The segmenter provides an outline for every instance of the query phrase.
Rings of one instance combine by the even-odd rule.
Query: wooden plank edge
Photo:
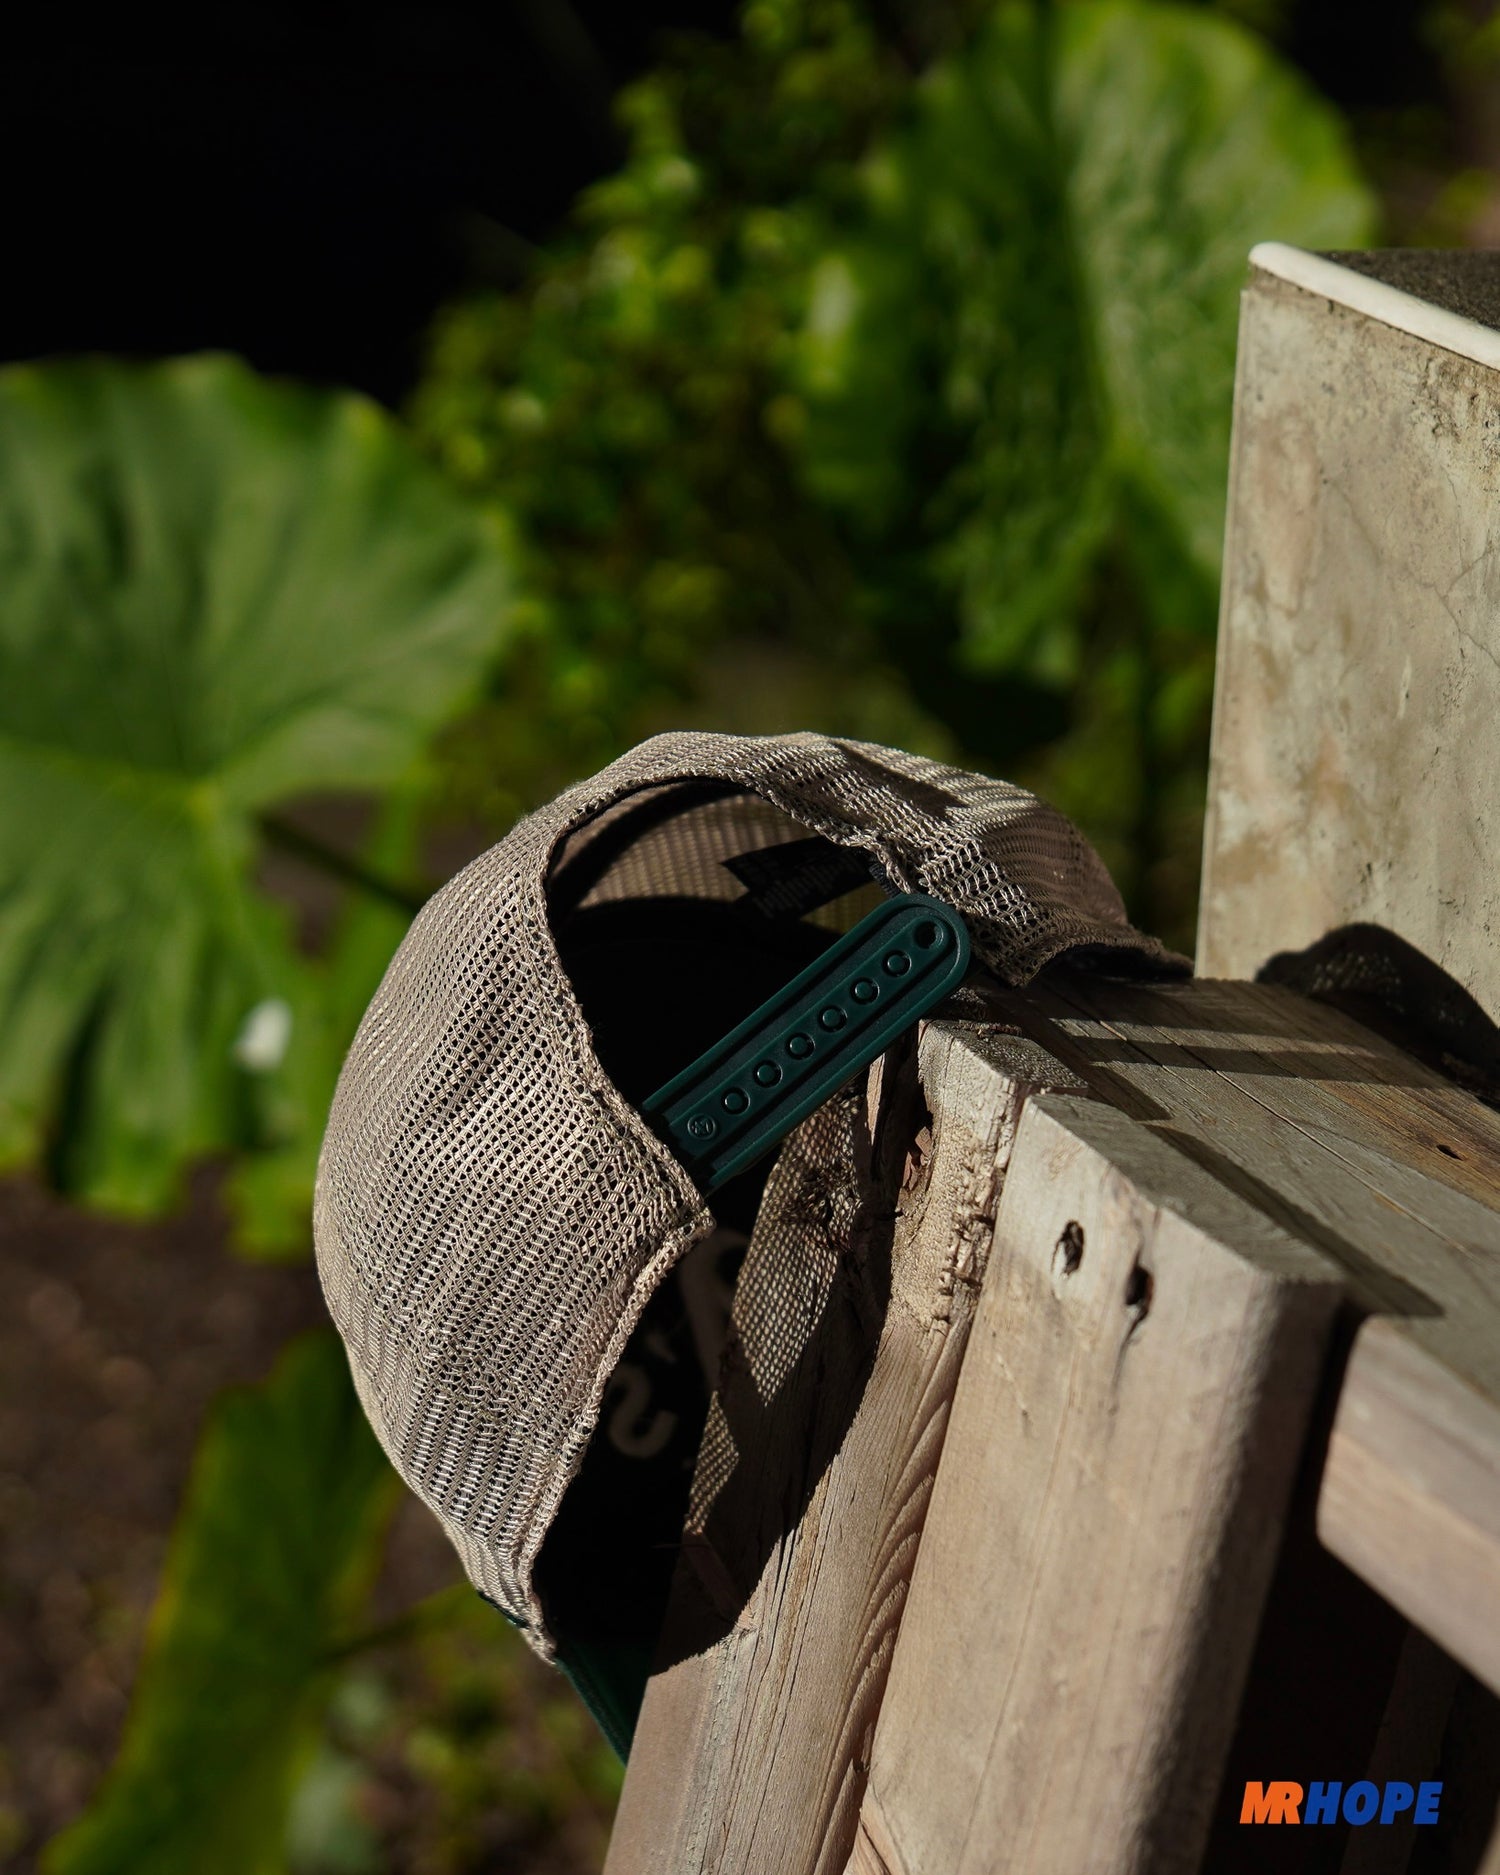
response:
[[[895,1844],[875,1793],[867,1789],[859,1813],[855,1844],[843,1875],[908,1875],[906,1864]]]
[[[1362,1324],[1343,1381],[1319,1494],[1316,1530],[1327,1548],[1490,1688],[1500,1694],[1500,1409],[1404,1333],[1397,1321],[1379,1316]]]

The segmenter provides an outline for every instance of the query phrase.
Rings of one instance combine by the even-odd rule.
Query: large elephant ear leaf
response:
[[[251,887],[261,813],[310,789],[381,787],[405,772],[429,731],[470,694],[505,629],[509,555],[495,524],[463,504],[376,407],[358,397],[269,384],[230,359],[208,357],[145,367],[86,362],[8,369],[0,384],[0,1163],[48,1153],[65,1188],[122,1210],[147,1211],[170,1199],[188,1158],[318,1124],[302,1098],[297,1013],[319,1001],[284,917]]]
[[[1363,246],[1373,233],[1374,199],[1357,172],[1340,116],[1248,31],[1202,10],[1111,0],[1062,10],[1053,72],[1059,139],[1069,153],[1067,189],[1079,294],[1091,330],[1098,395],[1108,415],[1115,460],[1174,524],[1190,557],[1215,581],[1220,563],[1239,298],[1252,245],[1273,238],[1312,248]]]
[[[1211,592],[1219,558],[1238,298],[1250,247],[1272,237],[1312,247],[1363,244],[1373,212],[1336,115],[1250,33],[1203,10],[1124,0],[1078,0],[1056,7],[1006,0],[967,50],[924,80],[911,119],[870,159],[862,224],[823,261],[793,365],[808,409],[804,467],[812,490],[891,550],[904,577],[888,588],[908,593],[915,565],[957,612],[974,661],[1066,680],[1072,656],[1067,627],[1109,537],[1148,507],[1158,532]]]
[[[137,1870],[159,1875],[274,1875],[286,1867],[283,1844],[290,1793],[316,1742],[332,1664],[363,1613],[396,1483],[356,1400],[342,1347],[330,1331],[293,1344],[265,1383],[226,1395],[206,1428],[170,1551],[118,1760],[85,1815],[51,1845],[43,1860],[49,1875],[116,1875]]]

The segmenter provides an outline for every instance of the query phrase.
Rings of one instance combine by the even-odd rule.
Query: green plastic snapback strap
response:
[[[900,894],[877,908],[710,1049],[646,1100],[641,1108],[705,1192],[712,1192],[777,1144],[798,1123],[885,1050],[891,1041],[956,988],[969,966],[970,942],[963,920],[954,910],[923,893]]]

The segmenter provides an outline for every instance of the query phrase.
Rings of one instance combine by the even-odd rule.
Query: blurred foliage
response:
[[[531,1654],[519,1635],[470,1592],[448,1598],[445,1619],[426,1624],[404,1660],[376,1654],[361,1660],[345,1678],[331,1708],[327,1756],[342,1766],[346,1783],[342,1830],[347,1835],[351,1817],[379,1815],[379,1791],[407,1787],[422,1793],[410,1810],[402,1861],[436,1875],[469,1875],[498,1866],[534,1868],[549,1847],[564,1847],[578,1866],[600,1866],[624,1769],[565,1681]],[[307,1864],[321,1871],[331,1861],[326,1849],[304,1832]],[[364,1865],[373,1871],[389,1864],[379,1851]]]
[[[860,568],[862,607],[906,670],[933,658],[997,677],[1000,731],[968,727],[981,763],[1026,761],[1026,772],[1105,847],[1141,921],[1190,948],[1201,780],[1210,697],[1238,300],[1248,249],[1261,237],[1320,247],[1362,243],[1372,218],[1336,116],[1240,29],[1202,13],[1119,2],[1058,8],[1001,6],[964,56],[933,71],[917,92],[911,123],[870,156],[861,226],[819,259],[796,356],[808,416],[800,451],[805,485],[839,515]],[[1176,890],[1163,890],[1162,865],[1176,868]]]
[[[232,1147],[293,1164],[293,1176],[247,1183],[249,1237],[304,1245],[311,1163],[348,1031],[348,998],[371,987],[363,931],[332,973],[295,953],[286,915],[252,887],[252,870],[276,803],[327,786],[391,787],[411,768],[430,729],[469,697],[500,639],[509,577],[498,529],[457,500],[383,413],[363,399],[264,384],[234,361],[209,357],[147,368],[95,362],[12,368],[0,381],[0,819],[0,1161],[10,1165],[45,1151],[61,1188],[126,1213],[156,1212],[173,1200],[189,1159]],[[385,955],[405,924],[385,916]]]
[[[413,418],[446,465],[515,521],[523,555],[521,631],[490,708],[449,746],[455,805],[499,822],[668,718],[697,720],[726,655],[744,665],[749,644],[823,692],[816,725],[776,707],[736,728],[815,726],[898,739],[1034,781],[1086,821],[1147,923],[1190,926],[1238,290],[1256,238],[1351,246],[1368,238],[1372,209],[1335,114],[1242,27],[1197,10],[1113,0],[952,10],[919,47],[880,9],[840,0],[767,0],[747,8],[738,45],[696,49],[626,94],[627,163],[583,200],[572,236],[537,259],[523,288],[471,301],[444,319]],[[1169,857],[1183,875],[1174,894],[1156,892],[1154,869]],[[1188,810],[1173,854],[1164,817],[1184,794]]]
[[[225,1396],[207,1428],[172,1544],[122,1753],[86,1818],[54,1842],[45,1861],[49,1875],[115,1875],[130,1869],[161,1875],[271,1875],[283,1867],[289,1797],[316,1747],[333,1661],[366,1599],[395,1482],[351,1389],[343,1348],[331,1332],[293,1344],[264,1385]]]
[[[493,706],[448,745],[454,803],[499,825],[577,773],[599,766],[693,696],[707,660],[726,643],[793,643],[842,729],[869,729],[868,716],[899,719],[914,744],[943,739],[900,699],[897,679],[869,681],[870,646],[847,612],[843,561],[824,518],[799,493],[774,418],[784,353],[803,311],[827,202],[855,202],[857,160],[911,86],[903,45],[879,33],[870,10],[841,0],[747,6],[738,43],[698,43],[619,101],[630,152],[623,169],[584,196],[574,230],[537,259],[525,286],[459,306],[442,322],[413,418],[446,466],[516,521],[525,557],[519,643],[498,679]],[[839,707],[849,670],[865,675],[853,709]]]
[[[1100,841],[1145,922],[1188,936],[1238,281],[1256,235],[1326,243],[1361,238],[1369,215],[1332,114],[1241,28],[1200,12],[1123,0],[889,12],[849,0],[756,0],[738,42],[696,49],[626,94],[630,154],[521,288],[459,308],[446,320],[415,415],[421,433],[488,511],[463,506],[367,402],[264,384],[222,358],[142,369],[98,363],[17,368],[0,378],[0,889],[10,908],[0,933],[0,1162],[45,1157],[61,1188],[127,1212],[168,1204],[191,1157],[232,1150],[245,1242],[300,1245],[316,1138],[343,1046],[410,909],[377,892],[346,911],[324,956],[308,957],[253,876],[268,838],[367,884],[361,861],[320,853],[279,810],[317,788],[386,791],[382,864],[398,875],[418,848],[417,778],[443,809],[494,827],[669,719],[751,729],[815,726],[913,746],[1037,780]],[[424,771],[423,745],[446,724],[445,746]],[[488,703],[466,709],[489,666]]]
[[[1354,177],[1338,120],[1240,31],[1203,14],[1117,2],[1047,11],[1003,6],[966,56],[933,72],[918,92],[913,124],[872,155],[859,237],[819,258],[797,360],[812,419],[801,444],[805,479],[870,545],[869,609],[893,619],[955,620],[965,663],[1073,687],[1085,674],[1087,580],[1111,534],[1131,553],[1145,603],[1171,613],[1177,572],[1211,592],[1219,569],[1238,295],[1249,247],[1260,237],[1331,246],[1368,233],[1368,197]],[[1156,567],[1149,553],[1170,555],[1177,568]]]

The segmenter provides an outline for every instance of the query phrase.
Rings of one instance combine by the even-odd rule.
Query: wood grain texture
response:
[[[1203,981],[1168,988],[1107,984],[1064,975],[1047,987],[1012,999],[1017,1018],[1093,1086],[1345,1269],[1356,1304],[1384,1318],[1363,1335],[1349,1374],[1355,1392],[1336,1443],[1328,1534],[1333,1547],[1390,1599],[1490,1682],[1496,1669],[1495,1539],[1500,1513],[1500,1114],[1345,1015],[1273,986]],[[1355,1434],[1355,1413],[1380,1410],[1387,1439],[1380,1459]],[[1423,1535],[1392,1536],[1390,1515],[1426,1503],[1435,1512]]]
[[[1330,1466],[1330,1541],[1406,1612],[1424,1618],[1379,1547],[1392,1502],[1453,1498],[1468,1479],[1467,1530],[1489,1542],[1493,1409],[1500,1383],[1500,1116],[1347,1017],[1284,990],[1246,984],[1138,985],[1052,972],[1041,986],[992,998],[999,1027],[936,1024],[923,1038],[919,1084],[901,1073],[827,1110],[777,1169],[736,1302],[738,1342],[706,1440],[661,1668],[652,1683],[625,1785],[608,1873],[855,1869],[869,1875],[1191,1870],[1200,1853],[1333,1309],[1348,1304],[1373,1315],[1349,1374],[1372,1395],[1380,1337],[1427,1382],[1405,1390],[1405,1438],[1385,1441],[1377,1490],[1351,1441]],[[1011,1152],[1022,1110],[1067,1134],[1022,1181]],[[1434,1475],[1432,1441],[1455,1435],[1432,1401],[1469,1400],[1458,1446]],[[981,1321],[998,1314],[958,1372],[988,1257]],[[1026,1104],[1070,1076],[1096,1099]],[[1446,1581],[1471,1585],[1484,1553],[1453,1554]],[[1071,1213],[1028,1236],[1024,1218],[1061,1204]]]
[[[1031,1043],[961,1023],[926,1028],[917,1077],[889,1071],[864,1103],[847,1099],[815,1115],[777,1163],[736,1294],[734,1339],[700,1457],[691,1518],[659,1660],[639,1722],[606,1867],[609,1875],[800,1875],[842,1870],[854,1852],[870,1747],[1020,1112],[1039,1087],[1077,1086],[1076,1078]],[[878,1838],[862,1846],[863,1868],[879,1870]]]
[[[872,1753],[865,1826],[904,1875],[1111,1875],[1118,1870],[1164,1875],[1197,1869],[1343,1279],[1337,1267],[1143,1126],[1101,1104],[1054,1096],[1028,1106],[1002,1197],[990,1267],[966,1359]]]
[[[875,1847],[862,1818],[856,1830],[855,1844],[848,1864],[849,1875],[894,1875],[889,1865]]]
[[[1491,1402],[1500,1400],[1500,1115],[1403,1051],[1331,1008],[1272,986],[1210,981],[1148,988],[1059,975],[1047,986],[1012,998],[1018,1020],[1102,1095],[1132,1113],[1248,1199],[1339,1261],[1361,1306],[1400,1321],[1404,1332]]]
[[[891,1838],[877,1799],[867,1786],[859,1815],[854,1849],[847,1866],[846,1875],[909,1875]]]
[[[1494,1691],[1500,1692],[1500,1410],[1386,1320],[1365,1323],[1348,1364],[1326,1462],[1318,1508],[1318,1536],[1344,1561]]]

